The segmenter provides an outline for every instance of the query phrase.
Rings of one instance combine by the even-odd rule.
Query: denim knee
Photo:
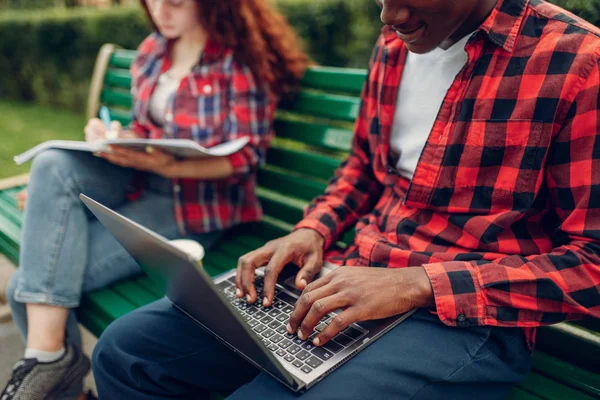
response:
[[[123,323],[123,320],[128,320],[127,316],[123,316],[112,323],[106,328],[99,338],[94,348],[92,355],[92,363],[94,374],[110,373],[115,372],[115,365],[123,366],[125,359],[120,359],[120,356],[125,356],[126,359],[130,351],[126,348],[132,343],[131,339],[132,331],[131,326]]]
[[[33,161],[30,175],[32,180],[42,179],[42,182],[47,182],[49,180],[55,180],[57,179],[63,181],[70,174],[77,171],[78,157],[74,152],[55,149],[49,149],[36,156]]]

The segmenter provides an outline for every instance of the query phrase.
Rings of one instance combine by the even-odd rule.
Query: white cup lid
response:
[[[202,245],[197,242],[193,240],[187,239],[178,239],[169,241],[170,244],[182,251],[190,255],[193,259],[197,261],[201,261],[205,255],[205,251]]]

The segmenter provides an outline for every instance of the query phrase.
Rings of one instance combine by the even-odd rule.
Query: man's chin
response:
[[[423,41],[425,42],[421,42],[405,43],[405,44],[409,51],[416,54],[425,54],[430,52],[437,48],[440,44],[429,42],[428,40],[427,42]]]

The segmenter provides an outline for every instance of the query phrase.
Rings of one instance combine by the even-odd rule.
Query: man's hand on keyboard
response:
[[[238,262],[236,277],[236,295],[239,299],[245,296],[249,303],[253,303],[257,300],[254,285],[254,277],[256,269],[266,264],[264,279],[264,299],[258,299],[266,306],[270,306],[273,301],[275,287],[278,276],[285,265],[289,263],[294,263],[300,267],[295,283],[298,289],[302,290],[311,282],[313,278],[321,269],[323,265],[323,254],[324,238],[314,230],[308,229],[299,229],[284,237],[269,242],[262,247],[241,257]]]
[[[407,312],[415,308],[434,307],[433,289],[424,268],[416,267],[397,269],[389,269],[362,267],[341,267],[308,285],[296,304],[295,309],[291,315],[287,329],[289,333],[297,333],[300,339],[306,340],[324,316],[338,309],[344,310],[330,321],[327,327],[314,338],[313,343],[317,346],[322,346],[351,324],[357,322],[384,318]]]

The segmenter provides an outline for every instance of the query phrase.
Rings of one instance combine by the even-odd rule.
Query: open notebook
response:
[[[13,158],[15,162],[20,165],[30,160],[42,152],[48,149],[59,149],[90,152],[106,151],[109,145],[116,145],[126,147],[135,150],[144,151],[148,146],[152,146],[180,158],[192,158],[226,156],[232,154],[242,149],[249,141],[248,136],[230,141],[208,148],[203,147],[192,140],[186,139],[108,139],[90,143],[82,141],[50,140],[40,144]]]

